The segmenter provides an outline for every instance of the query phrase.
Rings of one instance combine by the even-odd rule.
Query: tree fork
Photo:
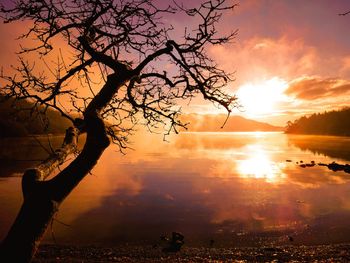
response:
[[[87,137],[83,148],[80,154],[64,169],[53,178],[46,181],[45,180],[65,159],[77,149],[77,141],[80,131],[76,128],[71,127],[67,129],[66,134],[61,148],[57,150],[35,168],[26,170],[22,178],[23,203],[15,221],[7,235],[0,246],[0,262],[30,262],[35,254],[43,236],[63,200],[91,170],[96,164],[98,160],[104,151],[110,144],[110,140],[107,135],[105,125],[99,114],[100,110],[110,101],[121,85],[127,81],[125,78],[118,78],[113,74],[107,78],[107,81],[100,91],[90,103],[84,113],[84,123],[82,131],[86,131]]]
[[[21,208],[14,223],[0,246],[0,262],[30,262],[37,249],[39,243],[54,215],[58,209],[59,203],[52,199],[52,194],[45,180],[51,173],[56,168],[65,160],[68,155],[76,151],[78,132],[76,128],[68,128],[61,148],[57,150],[35,168],[26,170],[22,178],[23,203]]]

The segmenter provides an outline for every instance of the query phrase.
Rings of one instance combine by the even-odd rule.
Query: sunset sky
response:
[[[229,85],[231,94],[237,94],[243,107],[240,111],[233,112],[249,118],[268,122],[272,124],[284,126],[288,120],[293,120],[301,115],[341,108],[348,105],[350,98],[350,14],[346,16],[337,15],[350,10],[350,1],[342,0],[280,0],[276,1],[268,0],[243,0],[236,2],[240,5],[233,11],[225,15],[218,30],[226,32],[237,29],[238,33],[234,43],[224,46],[216,46],[210,49],[209,53],[218,63],[220,67],[235,73],[236,80]],[[10,61],[14,61],[14,53],[19,47],[13,40],[23,28],[21,24],[7,25],[0,24],[1,39],[0,46],[0,64],[6,69]],[[205,103],[201,100],[196,100],[188,110],[197,113],[215,113],[220,112],[210,104]],[[182,29],[190,23],[179,14],[167,19],[174,25],[175,29]],[[188,1],[186,5],[193,6],[201,0]]]
[[[225,23],[227,27],[237,28],[239,32],[235,42],[228,46],[215,48],[212,52],[219,62],[225,69],[236,72],[236,81],[231,85],[238,95],[244,107],[242,114],[248,117],[266,121],[273,124],[284,125],[287,121],[308,113],[330,110],[349,105],[350,93],[350,36],[349,32],[350,16],[339,16],[338,14],[350,10],[350,2],[342,0],[336,1],[306,1],[300,0],[286,1],[257,1],[241,1],[239,5]]]

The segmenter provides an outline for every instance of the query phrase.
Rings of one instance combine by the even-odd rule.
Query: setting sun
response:
[[[271,79],[263,81],[259,83],[248,83],[240,87],[238,91],[237,90],[237,95],[243,108],[243,110],[248,116],[253,117],[257,117],[268,114],[272,114],[276,109],[276,105],[280,102],[285,101],[286,97],[284,93],[288,86],[286,81],[280,78],[275,77]]]

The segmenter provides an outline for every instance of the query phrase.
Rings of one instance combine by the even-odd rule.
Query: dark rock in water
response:
[[[324,166],[328,167],[328,169],[333,171],[335,172],[339,171],[343,171],[346,173],[350,173],[350,164],[344,164],[346,165],[335,163],[337,162],[333,162],[329,164],[321,163],[316,164],[319,166]],[[311,161],[311,163],[305,163],[302,161],[301,160],[299,165],[301,168],[312,167],[316,165],[315,161]],[[295,163],[298,164],[298,162]]]
[[[324,166],[328,167],[328,169],[333,171],[335,172],[339,171],[343,171],[350,174],[350,164],[344,164],[346,165],[339,164],[333,161],[333,162],[328,164],[324,163],[317,163],[318,166]],[[296,164],[298,165],[302,168],[312,167],[316,165],[315,161],[313,160],[309,163],[304,163],[304,161],[300,160],[300,165],[297,161]],[[291,160],[286,160],[286,162],[289,162]]]
[[[308,167],[312,167],[316,165],[313,163],[309,163],[311,164],[304,164]]]
[[[310,162],[312,163],[304,163],[301,159],[300,164],[299,166],[303,168],[310,167],[311,167],[315,166],[315,162],[313,161]],[[298,165],[298,162],[297,163]]]
[[[344,171],[346,173],[350,173],[350,165],[348,164],[344,164],[346,165],[339,164],[335,162],[333,162],[329,164],[322,163],[318,163],[319,166],[327,166],[329,170],[331,170],[335,172],[340,171]]]
[[[328,164],[328,169],[329,169],[336,172],[336,171],[340,171],[344,170],[345,166],[346,165],[342,165],[335,162],[330,163],[332,164]]]
[[[295,241],[293,240],[295,239],[291,236],[288,236],[288,240],[291,242]]]
[[[169,242],[167,247],[163,248],[162,251],[165,252],[177,252],[180,250],[184,243],[184,237],[181,233],[175,232],[173,232],[172,235],[172,237]]]

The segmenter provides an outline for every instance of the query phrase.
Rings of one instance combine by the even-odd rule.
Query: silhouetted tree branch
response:
[[[219,68],[206,52],[209,46],[226,44],[235,37],[236,31],[220,36],[216,28],[224,12],[234,9],[235,5],[224,0],[214,0],[205,2],[198,7],[189,9],[179,4],[162,8],[156,7],[152,0],[43,0],[37,1],[19,0],[9,7],[1,6],[1,14],[5,23],[30,20],[31,28],[20,37],[26,39],[33,38],[37,41],[35,47],[23,47],[20,53],[20,65],[15,69],[17,73],[13,75],[2,75],[5,85],[1,89],[1,94],[6,97],[31,101],[35,107],[53,108],[71,121],[72,125],[60,150],[37,167],[26,172],[23,179],[24,202],[18,217],[1,246],[2,257],[10,255],[19,261],[30,261],[34,254],[41,238],[59,205],[81,180],[88,174],[112,140],[122,149],[126,147],[129,134],[138,123],[145,124],[152,131],[161,127],[168,133],[186,125],[179,120],[180,111],[179,100],[189,100],[195,96],[200,95],[205,99],[225,108],[229,114],[236,105],[236,97],[225,93],[223,89],[233,77]],[[172,35],[173,26],[163,24],[162,16],[175,14],[181,12],[196,19],[198,26],[186,29],[182,38]],[[83,133],[87,134],[86,142],[82,150],[69,165],[50,180],[45,180],[50,173],[71,153],[75,151],[75,138]],[[36,54],[39,62],[44,61],[47,69],[39,71],[34,63],[26,60],[27,54]],[[57,52],[59,45],[62,41],[66,44],[66,48]],[[57,56],[56,62],[46,63],[52,56]]]

